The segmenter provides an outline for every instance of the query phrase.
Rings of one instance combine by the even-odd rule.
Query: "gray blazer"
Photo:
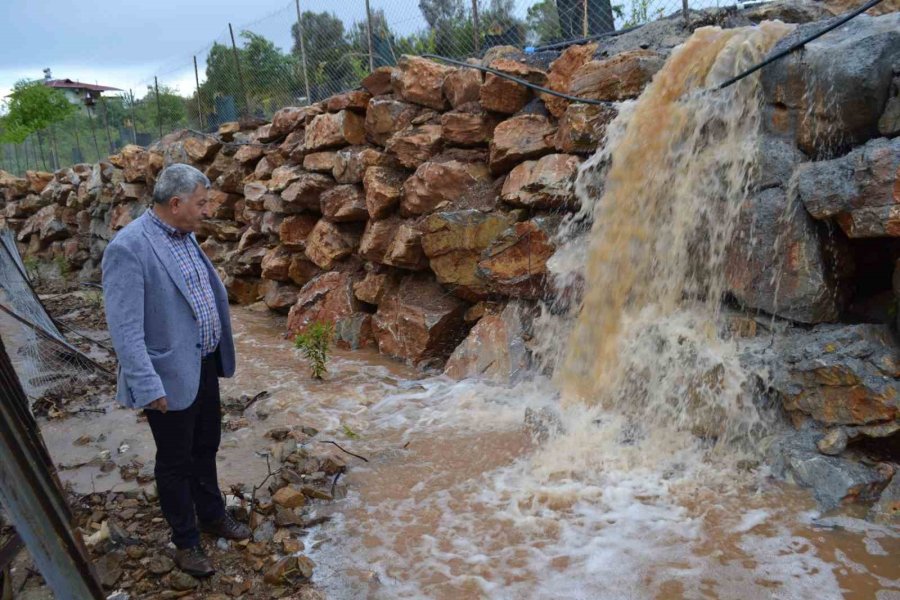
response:
[[[105,250],[102,261],[103,284],[107,323],[119,363],[117,400],[128,408],[141,408],[161,397],[166,396],[169,410],[184,410],[193,403],[199,387],[201,360],[199,327],[190,304],[187,284],[172,253],[165,244],[164,232],[145,213],[120,231]],[[192,234],[191,239],[206,264],[222,327],[222,333],[218,351],[219,376],[231,378],[235,369],[235,355],[226,290],[212,264],[201,250]]]

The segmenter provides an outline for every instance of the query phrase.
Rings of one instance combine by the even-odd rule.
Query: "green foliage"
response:
[[[25,256],[23,259],[23,264],[25,268],[26,274],[33,286],[40,286],[42,281],[41,272],[41,264],[35,256]]]
[[[536,44],[545,44],[560,40],[562,36],[562,31],[560,23],[558,10],[555,0],[543,0],[532,5],[527,11],[526,22],[528,28],[534,37]]]
[[[295,339],[295,347],[301,350],[306,358],[310,363],[313,378],[322,379],[327,370],[326,365],[328,358],[329,346],[334,336],[334,328],[332,323],[316,321],[309,326],[303,333],[297,335]]]
[[[343,433],[350,439],[358,439],[360,436],[346,424],[342,424]]]
[[[59,275],[63,277],[69,274],[70,270],[70,266],[68,262],[62,255],[55,257],[53,261],[57,269]]]
[[[15,84],[13,91],[5,102],[5,115],[0,120],[3,132],[0,136],[0,142],[22,143],[28,135],[61,121],[78,110],[77,106],[70,103],[63,92],[45,85],[42,81],[32,82],[22,80]]]
[[[630,6],[629,15],[623,24],[623,28],[633,27],[642,24],[646,23],[652,20],[664,17],[664,11],[662,7],[657,8],[656,10],[651,12],[651,0],[630,0]],[[624,12],[622,8],[613,6],[615,12],[619,17]]]

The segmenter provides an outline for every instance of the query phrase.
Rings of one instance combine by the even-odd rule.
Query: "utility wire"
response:
[[[805,38],[783,50],[771,56],[762,62],[756,65],[736,76],[720,84],[716,89],[724,89],[770,64],[790,54],[803,47],[808,43],[837,28],[859,15],[877,5],[884,0],[869,0],[868,2],[835,21],[818,32]]]

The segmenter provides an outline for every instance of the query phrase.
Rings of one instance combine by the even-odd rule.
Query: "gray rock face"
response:
[[[854,460],[819,454],[815,445],[816,434],[810,430],[793,433],[777,441],[770,450],[770,462],[773,474],[777,477],[811,490],[821,509],[827,511],[855,502],[870,502],[876,500],[893,475],[894,469],[888,464],[884,463],[871,467]]]
[[[848,237],[855,238],[865,237],[900,236],[900,154],[900,138],[892,139],[880,138],[871,141],[846,155],[836,159],[803,164],[798,166],[794,174],[794,181],[798,195],[809,213],[816,219],[835,218]]]
[[[876,522],[900,524],[900,476],[895,475],[889,484],[883,491],[879,500],[870,512],[870,518]]]
[[[758,149],[757,166],[754,183],[756,188],[760,190],[776,187],[784,187],[790,180],[797,165],[809,159],[790,141],[770,135],[763,135]]]
[[[473,327],[468,336],[454,351],[446,365],[445,374],[455,379],[478,378],[504,383],[514,383],[520,380],[528,373],[530,365],[530,356],[525,343],[525,326],[523,322],[523,306],[516,302],[511,302],[498,314],[487,314]]]
[[[798,147],[809,155],[820,158],[839,155],[851,147],[878,136],[878,124],[888,100],[893,79],[893,66],[900,58],[900,13],[891,13],[877,17],[862,15],[807,45],[802,52],[796,52],[763,69],[761,79],[767,104],[765,126],[768,131],[796,141]],[[800,26],[776,45],[771,52],[776,53],[823,27],[826,21]]]
[[[864,324],[860,325],[820,325],[809,331],[790,333],[774,347],[778,357],[774,364],[772,386],[781,395],[785,410],[801,412],[826,425],[894,425],[900,414],[900,353],[889,326]],[[852,433],[863,435],[878,432],[860,428]]]
[[[823,240],[818,228],[799,202],[789,199],[782,188],[774,187],[762,191],[751,197],[742,208],[735,236],[726,259],[726,278],[730,290],[743,306],[804,323],[816,323],[836,320],[840,312],[841,300],[837,278],[823,249]]]
[[[771,2],[762,3],[741,11],[741,15],[756,25],[765,20],[780,20],[786,23],[806,23],[821,20],[834,16],[824,7],[823,3],[812,0],[775,0]]]

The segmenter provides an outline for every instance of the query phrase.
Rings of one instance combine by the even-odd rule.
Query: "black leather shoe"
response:
[[[175,562],[179,569],[186,573],[195,577],[208,577],[215,573],[215,571],[210,560],[203,551],[200,545],[185,549],[177,549],[175,555]]]
[[[230,513],[226,512],[224,517],[217,522],[209,523],[201,523],[199,528],[203,532],[214,536],[232,540],[240,540],[249,539],[252,533],[248,526],[236,521]]]

